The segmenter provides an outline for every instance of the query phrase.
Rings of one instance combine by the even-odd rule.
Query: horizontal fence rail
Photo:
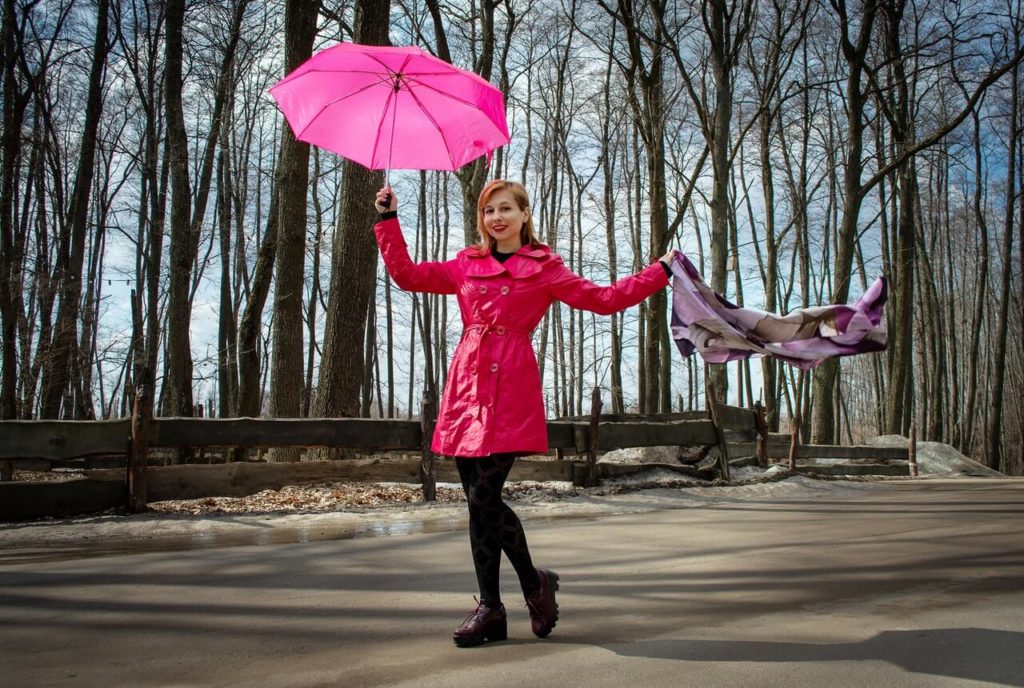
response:
[[[150,446],[178,448],[225,447],[263,448],[280,447],[303,448],[334,447],[370,451],[417,450],[423,442],[420,421],[361,419],[279,419],[257,418],[209,419],[175,418],[154,418],[151,427]]]
[[[98,454],[124,453],[128,450],[131,437],[131,419],[92,421],[19,420],[13,421],[0,421],[0,460],[26,458],[56,461]]]
[[[0,482],[0,520],[70,515],[120,506],[127,500],[129,505],[161,500],[246,495],[283,486],[342,481],[375,481],[422,482],[426,499],[433,499],[435,478],[458,482],[452,462],[435,463],[429,450],[433,420],[428,410],[427,421],[348,418],[301,419],[235,418],[151,418],[141,433],[142,440],[133,448],[133,419],[93,421],[0,421],[0,461],[10,467],[13,461],[61,465],[86,456],[119,468],[86,470],[86,478],[62,482]],[[906,448],[794,444],[792,435],[767,432],[762,411],[715,404],[713,413],[701,411],[659,415],[600,414],[600,396],[594,395],[592,416],[553,420],[547,423],[549,445],[558,455],[575,454],[579,460],[526,459],[518,461],[511,479],[562,480],[585,484],[658,466],[688,477],[728,477],[728,463],[756,462],[764,467],[770,458],[790,460],[790,468],[801,470],[794,462],[796,458],[861,461],[851,473],[891,474],[912,455]],[[166,466],[131,465],[130,456],[146,456],[149,449],[262,449],[275,447],[348,449],[366,453],[398,453],[406,456],[289,463],[238,462],[212,465],[193,464]],[[702,456],[718,449],[718,467],[665,464],[597,464],[597,452],[655,446],[700,447]],[[140,493],[131,494],[127,475],[142,473]]]
[[[341,448],[365,451],[415,451],[421,448],[423,441],[420,421],[361,419],[286,419],[252,418],[217,419],[191,418],[153,418],[148,446],[168,448],[265,448],[280,447],[303,448]],[[131,420],[111,421],[0,421],[0,459],[38,459],[55,461],[98,454],[124,453],[130,441]],[[711,444],[715,442],[714,428],[710,420],[682,420],[667,422],[603,422],[599,424],[602,450],[635,447]],[[548,421],[549,448],[581,453],[589,449],[588,425],[582,422]]]

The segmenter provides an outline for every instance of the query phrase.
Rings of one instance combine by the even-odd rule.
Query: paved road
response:
[[[528,523],[535,558],[561,572],[563,618],[549,640],[535,640],[509,574],[504,582],[510,614],[510,641],[473,649],[455,649],[449,634],[472,603],[473,582],[464,532],[440,532],[347,540],[68,557],[0,549],[0,686],[15,688],[74,686],[243,686],[257,688],[333,686],[689,686],[882,686],[1024,686],[1024,480],[966,480],[857,484],[819,495],[731,498],[728,491],[703,505],[590,519],[570,519]]]

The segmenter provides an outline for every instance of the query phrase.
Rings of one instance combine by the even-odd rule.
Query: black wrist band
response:
[[[397,210],[390,210],[380,213],[381,221],[389,219],[397,218]]]

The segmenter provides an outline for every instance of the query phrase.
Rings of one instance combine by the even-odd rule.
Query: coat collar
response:
[[[460,255],[466,257],[465,274],[470,277],[485,277],[496,276],[506,272],[514,279],[521,279],[535,274],[541,270],[543,265],[553,255],[549,247],[545,245],[537,247],[523,246],[510,258],[504,263],[499,262],[490,253],[483,251],[476,247],[469,247],[461,251]]]

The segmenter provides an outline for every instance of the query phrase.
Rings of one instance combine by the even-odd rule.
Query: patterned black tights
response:
[[[496,454],[488,457],[460,459],[456,462],[468,503],[470,542],[482,602],[491,607],[496,607],[501,604],[499,588],[499,573],[502,550],[506,554],[517,574],[524,593],[528,594],[540,588],[540,580],[532,562],[523,528],[517,516],[502,499],[502,488],[515,460],[514,455]]]

